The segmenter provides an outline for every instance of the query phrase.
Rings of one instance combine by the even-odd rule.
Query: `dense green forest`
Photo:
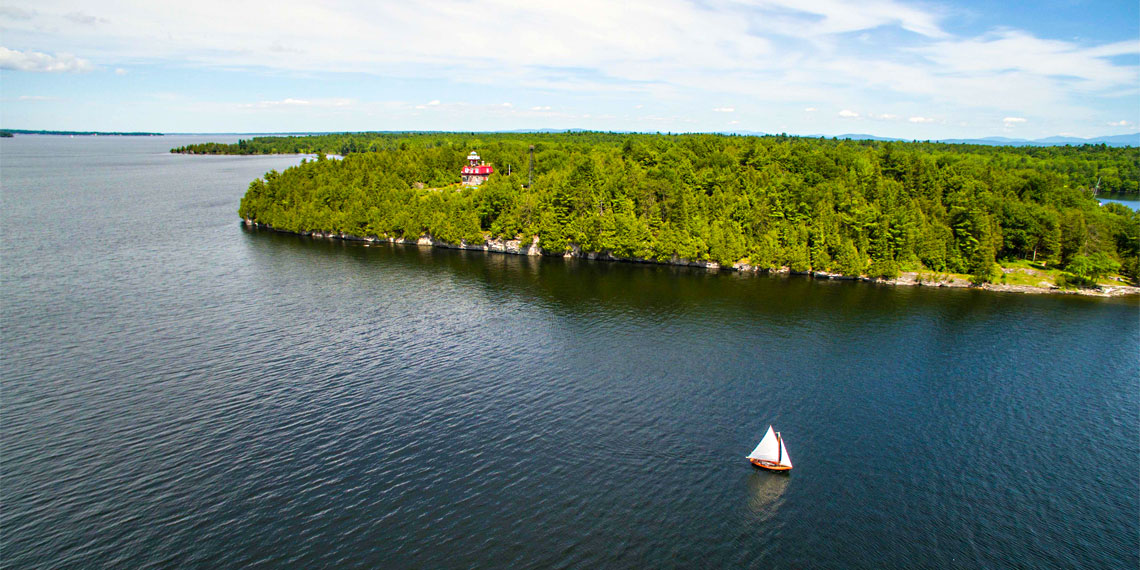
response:
[[[342,155],[386,150],[407,149],[408,145],[459,144],[472,140],[487,141],[528,139],[538,141],[557,142],[568,136],[605,142],[623,141],[627,135],[606,133],[550,133],[530,134],[496,133],[463,134],[428,132],[418,133],[396,132],[357,132],[294,136],[264,136],[241,140],[237,143],[200,143],[174,148],[171,153],[248,155],[265,154],[313,154],[320,153]],[[1098,187],[1100,192],[1134,194],[1140,193],[1140,150],[1133,147],[1108,147],[1104,145],[1021,147],[914,142],[910,143],[892,143],[910,149],[990,156],[998,153],[1008,158],[1005,162],[1017,161],[1018,166],[1063,174],[1073,184],[1090,188]],[[867,141],[853,141],[858,145]]]
[[[545,134],[388,133],[259,138],[230,145],[174,150],[186,152],[342,152],[343,160],[316,159],[252,182],[240,205],[240,216],[284,230],[336,232],[359,236],[417,238],[425,234],[447,242],[539,236],[543,251],[558,253],[575,246],[586,252],[607,252],[620,258],[713,260],[722,264],[745,262],[761,267],[891,277],[906,269],[971,274],[976,283],[995,279],[998,260],[1023,260],[1067,269],[1073,282],[1092,283],[1098,276],[1120,272],[1135,280],[1140,269],[1140,214],[1116,203],[1099,206],[1091,191],[1099,177],[1101,190],[1134,190],[1140,177],[1140,152],[1137,148],[1081,147],[1004,147],[777,137],[587,133]],[[496,166],[496,173],[480,187],[459,187],[459,170],[471,149]],[[534,185],[527,187],[528,146],[535,145]]]

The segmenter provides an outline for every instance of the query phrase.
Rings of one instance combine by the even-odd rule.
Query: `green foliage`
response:
[[[902,268],[968,274],[977,284],[994,280],[996,261],[1022,260],[1068,268],[1075,280],[1088,273],[1082,260],[1108,259],[1132,277],[1140,270],[1140,214],[1118,205],[1100,206],[1088,191],[1102,170],[1115,167],[1122,186],[1129,186],[1140,172],[1137,150],[1098,146],[1029,148],[768,137],[586,133],[549,134],[363,133],[306,137],[261,137],[231,145],[196,145],[175,151],[248,153],[279,152],[343,153],[343,160],[316,159],[253,182],[242,201],[239,215],[286,230],[342,232],[349,235],[417,238],[426,234],[450,242],[539,237],[543,250],[556,254],[573,248],[627,258],[709,260],[728,265],[747,259],[754,267],[829,270],[848,275],[897,276]],[[473,148],[496,167],[496,173],[480,187],[459,187],[459,169]],[[526,186],[529,145],[535,147],[535,180]]]
[[[1087,256],[1082,255],[1074,257],[1067,266],[1065,276],[1067,282],[1080,286],[1095,286],[1098,279],[1121,270],[1121,264],[1100,251]]]
[[[865,263],[863,258],[859,253],[854,244],[851,240],[845,240],[840,247],[835,264],[835,270],[842,275],[856,277],[863,274]]]
[[[995,261],[993,247],[986,243],[979,246],[972,252],[969,260],[968,267],[972,284],[977,285],[993,282],[1000,274],[1000,270]]]

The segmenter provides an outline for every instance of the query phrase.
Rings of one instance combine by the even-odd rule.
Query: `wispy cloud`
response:
[[[35,51],[23,51],[13,50],[0,46],[0,69],[36,72],[86,72],[96,69],[89,61],[76,57],[72,54],[62,53],[55,56]]]
[[[91,26],[102,23],[106,23],[105,19],[90,15],[80,11],[74,11],[65,15],[64,18],[74,23]]]
[[[282,100],[272,100],[241,104],[240,106],[244,108],[264,109],[285,108],[298,108],[302,107],[315,108],[341,108],[348,107],[354,104],[354,100],[345,98],[321,99],[308,100],[308,99],[287,98]]]
[[[1065,41],[1041,39],[1018,30],[1004,30],[980,37],[948,39],[914,50],[938,65],[939,76],[963,75],[990,78],[996,75],[1005,76],[1020,74],[1034,77],[1049,78],[1060,84],[1066,84],[1081,90],[1097,90],[1136,82],[1136,67],[1115,64],[1107,58],[1140,53],[1140,42],[1124,42],[1089,48]]]
[[[0,6],[0,17],[12,20],[30,20],[36,15],[36,11],[32,10],[28,10],[12,6]]]
[[[411,98],[427,98],[454,91],[457,86],[484,91],[479,101],[513,101],[532,112],[550,111],[546,101],[569,113],[567,99],[610,108],[591,111],[593,120],[605,112],[647,106],[644,115],[664,119],[692,115],[678,109],[707,109],[712,102],[749,102],[745,107],[714,107],[716,113],[734,113],[759,127],[758,118],[781,122],[790,112],[803,124],[838,123],[842,118],[887,121],[899,128],[917,130],[955,124],[959,117],[971,117],[975,125],[1014,113],[1034,118],[1033,129],[1046,122],[1040,116],[1101,126],[1121,116],[1119,100],[1136,102],[1140,96],[1140,41],[1050,40],[1028,31],[1008,27],[981,28],[967,33],[947,20],[953,10],[928,1],[868,0],[856,4],[837,0],[659,0],[657,2],[581,0],[572,4],[553,0],[490,0],[474,11],[468,0],[406,0],[379,4],[352,0],[337,3],[305,2],[300,0],[201,1],[183,3],[103,3],[98,5],[76,0],[37,0],[35,10],[0,6],[5,45],[49,50],[57,55],[0,48],[0,68],[19,71],[93,71],[97,63],[105,69],[134,69],[135,64],[208,70],[242,70],[270,75],[301,72],[324,78],[326,73],[351,73],[400,84],[404,80],[433,87]],[[263,108],[302,108],[282,98],[264,102]],[[410,109],[423,111],[448,105],[438,102],[407,104]],[[935,108],[940,117],[955,117],[954,124],[924,116]],[[1098,109],[1111,99],[1116,105],[1111,113]],[[837,116],[817,109],[843,109]],[[266,93],[269,100],[289,93]]]
[[[1021,117],[1006,117],[1001,120],[1007,126],[1012,126],[1018,124],[1026,123],[1028,119]]]

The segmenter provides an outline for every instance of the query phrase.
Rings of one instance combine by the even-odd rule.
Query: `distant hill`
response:
[[[1098,137],[1088,139],[1076,137],[1055,136],[1032,140],[1020,139],[1013,139],[1002,137],[990,137],[979,139],[944,139],[937,142],[972,144],[1000,145],[1005,146],[1053,146],[1095,144],[1103,144],[1113,147],[1125,147],[1129,146],[1140,147],[1140,133],[1133,134]]]
[[[769,133],[758,131],[736,130],[738,131],[719,131],[714,134],[725,135],[748,136],[769,136]]]
[[[842,139],[863,140],[886,141],[907,141],[907,139],[888,137],[884,137],[867,134],[844,134],[835,136],[835,138]]]
[[[546,128],[542,129],[523,129],[500,131],[493,131],[498,133],[517,134],[546,133],[553,133],[557,134],[562,133],[571,133],[590,132],[584,129],[575,128],[567,129],[557,129]]]
[[[1094,144],[1103,144],[1113,147],[1140,147],[1140,133],[1110,136],[1090,138],[1055,136],[1032,140],[993,136],[991,137],[964,139],[937,139],[930,141],[953,144],[971,144],[997,146],[1054,146]],[[908,142],[912,139],[883,137],[867,134],[844,134],[834,137],[840,139],[886,141],[901,141]],[[807,135],[808,139],[824,135]]]

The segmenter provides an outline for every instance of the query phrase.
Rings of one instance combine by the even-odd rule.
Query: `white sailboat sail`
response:
[[[779,460],[780,446],[772,426],[769,427],[765,435],[753,451],[746,458],[775,462]]]
[[[785,447],[782,438],[778,437],[770,425],[765,435],[753,451],[746,457],[749,459],[754,459],[766,461],[791,468],[792,464]]]

